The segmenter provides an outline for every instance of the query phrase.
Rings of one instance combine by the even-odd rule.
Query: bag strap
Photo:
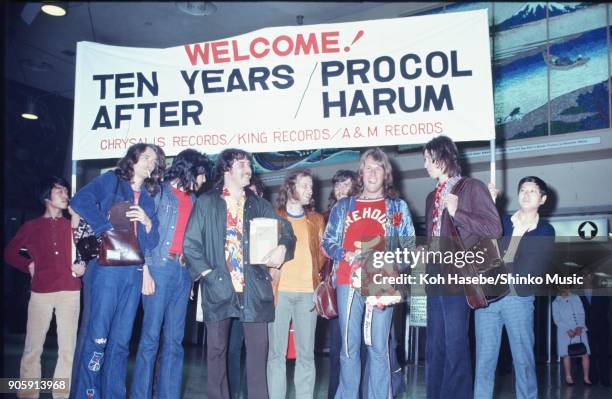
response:
[[[114,190],[113,195],[112,201],[111,204],[111,208],[115,203],[116,197],[118,190],[120,186],[121,177],[117,174],[116,175],[117,179]],[[123,188],[122,191],[123,193]]]

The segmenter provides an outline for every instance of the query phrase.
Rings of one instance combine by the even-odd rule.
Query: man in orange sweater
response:
[[[314,210],[313,187],[313,178],[310,170],[296,170],[286,175],[277,200],[277,213],[289,221],[296,237],[296,247],[293,259],[285,263],[280,270],[273,274],[273,286],[275,294],[275,321],[269,324],[268,385],[270,399],[284,399],[286,395],[286,359],[289,324],[293,320],[296,361],[294,379],[297,398],[312,398],[314,393],[315,377],[314,346],[317,315],[313,310],[313,291],[320,281],[320,272],[324,264],[325,259],[319,244],[325,227],[323,216]]]

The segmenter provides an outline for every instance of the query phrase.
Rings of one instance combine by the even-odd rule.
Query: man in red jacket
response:
[[[54,391],[54,398],[68,397],[69,383],[75,346],[80,304],[80,281],[78,277],[84,273],[84,264],[72,264],[71,249],[71,222],[62,216],[62,211],[68,209],[69,185],[62,177],[49,177],[44,180],[41,188],[40,199],[45,207],[43,215],[24,224],[5,248],[4,257],[6,263],[32,276],[31,297],[29,303],[25,345],[20,367],[20,378],[41,379],[41,357],[45,340],[53,314],[55,313],[58,339],[58,359],[53,377],[57,379],[66,379],[66,386]],[[38,390],[19,391],[18,398],[38,398]],[[29,258],[19,255],[22,248],[27,250]],[[79,217],[70,210],[74,222]]]

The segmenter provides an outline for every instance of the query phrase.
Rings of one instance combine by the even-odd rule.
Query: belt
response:
[[[185,258],[184,258],[183,254],[171,253],[168,254],[168,259],[174,260],[178,262],[180,266],[185,266],[186,264]]]

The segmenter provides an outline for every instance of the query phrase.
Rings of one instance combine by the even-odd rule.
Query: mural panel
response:
[[[550,71],[551,115],[551,134],[569,133],[609,127],[608,64],[608,50],[606,20],[606,5],[593,6],[589,7],[577,6],[573,3],[564,3],[566,7],[576,7],[571,15],[549,18],[550,44],[548,53],[542,53]]]
[[[536,3],[496,3],[494,11],[494,26],[493,67],[495,112],[497,137],[507,139],[548,135],[548,124],[547,117],[548,85],[547,66],[541,54],[546,48],[546,20],[537,17],[541,12]]]

